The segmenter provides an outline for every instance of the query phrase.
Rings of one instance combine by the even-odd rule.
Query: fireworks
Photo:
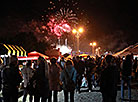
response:
[[[66,32],[69,33],[71,30],[71,26],[75,26],[73,25],[77,24],[77,19],[78,21],[76,14],[72,13],[74,12],[68,8],[69,9],[61,8],[60,10],[56,12],[54,16],[53,15],[49,18],[49,22],[47,24],[48,27],[50,32],[49,33],[55,34],[59,37]]]
[[[59,37],[64,33],[66,32],[70,32],[71,31],[71,27],[70,26],[66,21],[62,21],[59,23],[55,22],[55,19],[51,19],[48,23],[47,26],[49,27],[50,31],[50,33],[55,34]]]
[[[73,14],[73,10],[68,9],[70,8],[64,9],[66,8],[62,8],[58,11],[57,11],[55,16],[57,20],[58,21],[62,20],[66,20],[68,23],[73,24],[77,24],[78,22],[77,23],[78,19],[77,16],[74,12]]]
[[[46,26],[46,30],[48,31],[48,34],[53,35],[55,35],[59,37],[66,33],[72,32],[71,31],[71,29],[78,24],[78,18],[76,14],[76,10],[77,11],[79,10],[78,1],[80,0],[56,0],[56,1],[54,0],[50,0],[49,3],[49,7],[43,12],[47,13],[43,16],[42,15],[42,20],[45,22],[47,22],[45,26]]]

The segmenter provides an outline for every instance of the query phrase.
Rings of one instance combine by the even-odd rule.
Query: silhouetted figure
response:
[[[101,74],[100,88],[101,94],[102,92],[103,102],[116,102],[117,90],[117,78],[118,80],[117,70],[116,66],[112,63],[113,57],[112,55],[107,55],[105,59],[105,65],[104,69]]]
[[[91,58],[87,60],[86,67],[86,74],[88,83],[88,87],[89,91],[92,91],[92,81],[94,86],[95,86],[95,84],[94,80],[95,82],[94,77],[95,71],[94,70],[96,66],[95,62],[94,64],[94,59]],[[93,79],[92,77],[93,75]]]
[[[54,94],[53,97],[54,95],[53,100],[53,102],[57,102],[58,99],[57,98],[58,91],[62,89],[60,89],[60,83],[59,85],[60,80],[59,76],[60,78],[60,74],[61,68],[57,63],[57,59],[55,58],[51,58],[53,59],[50,59],[51,64],[49,66],[49,85],[50,91],[49,95],[48,102],[51,102],[52,96],[52,90]]]
[[[0,57],[0,92],[2,89],[2,81],[1,72],[3,68],[3,61]],[[1,96],[0,98],[0,102],[2,102]]]
[[[73,60],[75,69],[76,69],[77,73],[77,90],[80,94],[80,89],[82,82],[83,75],[85,70],[85,65],[84,60],[83,62],[79,56],[76,56],[76,60]]]
[[[76,77],[77,73],[73,65],[73,62],[71,60],[67,60],[65,67],[66,65],[65,69],[61,72],[60,78],[63,84],[63,86],[65,86],[68,84],[69,85],[67,82],[68,79],[67,76],[72,80],[75,85],[76,83]],[[68,95],[70,92],[70,102],[74,102],[74,94],[75,86],[72,90],[68,90],[68,88],[66,87],[64,87],[63,91],[64,89],[64,102],[68,102]]]
[[[31,80],[31,84],[34,80],[35,82],[35,89],[34,98],[34,102],[40,102],[40,98],[41,98],[41,102],[46,102],[47,98],[48,100],[49,88],[48,73],[48,65],[44,58],[43,57],[39,57],[38,60],[38,67],[35,72]]]
[[[11,60],[10,65],[4,68],[3,67],[2,78],[3,84],[3,88],[2,95],[3,93],[4,102],[18,102],[18,88],[23,79],[22,80],[21,72],[19,70],[18,64],[18,60],[16,56],[11,56]]]
[[[137,58],[137,56],[134,61],[133,67],[133,71],[135,74],[135,80],[137,80],[138,74],[138,70],[137,66],[138,68],[137,62],[138,64]]]
[[[60,66],[63,70],[65,66],[65,61],[64,57],[61,57],[61,59],[59,63]]]
[[[28,93],[30,95],[29,100],[31,102],[32,102],[33,95],[32,95],[30,91],[34,91],[30,89],[32,88],[30,87],[33,87],[33,86],[30,82],[30,80],[32,77],[34,73],[34,69],[31,68],[32,63],[31,62],[30,60],[28,63],[27,61],[27,66],[24,67],[21,71],[23,76],[24,82],[24,89],[23,102],[26,102],[26,98]],[[30,85],[31,85],[32,86],[30,86]]]
[[[119,57],[115,59],[115,62],[117,66],[118,74],[118,83],[122,82],[121,81],[120,78],[121,66],[121,58]]]
[[[127,55],[126,58],[126,60],[124,60],[122,68],[122,74],[121,87],[121,99],[124,99],[124,87],[125,83],[127,83],[128,91],[128,97],[131,102],[131,85],[130,87],[131,80],[132,66],[132,56],[131,55]]]

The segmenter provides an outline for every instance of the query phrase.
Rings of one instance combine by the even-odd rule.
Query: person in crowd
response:
[[[0,58],[0,69],[4,68],[3,67],[3,61],[1,57]]]
[[[0,57],[0,92],[1,90],[2,82],[1,73],[3,66],[3,61]],[[0,100],[0,102],[1,102],[1,101]]]
[[[93,83],[96,83],[94,85],[96,86],[94,87],[99,86],[101,73],[103,68],[102,67],[102,57],[98,57],[95,62],[96,66],[95,71],[94,69],[95,72],[92,77],[93,77],[94,81],[93,79]]]
[[[3,89],[2,91],[4,102],[18,102],[18,88],[23,79],[20,70],[19,72],[18,61],[17,56],[13,55],[12,54],[10,61],[11,61],[9,66],[8,66],[4,68],[3,67],[2,73],[1,77],[2,76]]]
[[[48,73],[48,64],[46,60],[42,57],[40,56],[38,59],[38,67],[35,71],[35,72],[30,81],[31,83],[35,82],[35,87],[34,85],[35,89],[34,98],[34,102],[40,102],[40,98],[41,98],[41,102],[46,102],[48,98],[49,92],[49,88]]]
[[[63,85],[64,86],[65,86],[63,89],[64,91],[64,102],[68,102],[68,93],[70,93],[70,102],[74,102],[74,93],[75,87],[72,89],[68,89],[68,87],[66,87],[67,86],[69,85],[70,86],[72,85],[66,82],[69,82],[67,80],[69,79],[66,77],[69,77],[70,81],[71,79],[75,86],[76,84],[76,77],[77,73],[73,65],[73,62],[71,60],[67,60],[65,65],[65,69],[63,70],[62,71],[60,75],[60,80],[62,81]]]
[[[3,66],[3,61],[0,57],[0,92],[2,88],[2,82],[1,73]],[[1,96],[0,98],[0,102],[2,102]]]
[[[79,56],[76,56],[76,60],[72,60],[74,61],[74,66],[77,72],[77,90],[80,94],[80,89],[82,82],[83,75],[85,70],[85,65],[84,60],[83,62]]]
[[[36,70],[37,68],[37,61],[34,61],[33,69]]]
[[[105,58],[105,65],[104,69],[101,74],[100,86],[100,90],[102,94],[103,100],[103,102],[116,102],[117,90],[117,81],[118,83],[117,78],[118,80],[117,70],[116,66],[112,63],[113,61],[113,56],[111,55],[107,55]]]
[[[88,83],[88,87],[89,91],[92,91],[92,81],[94,86],[95,86],[95,81],[94,83],[95,79],[94,81],[95,77],[94,78],[95,73],[95,69],[96,65],[94,62],[94,59],[90,58],[87,60],[86,67],[86,74]],[[93,77],[92,78],[92,76],[93,76]]]
[[[83,88],[88,87],[88,82],[86,78],[86,77],[85,73],[83,76],[82,83],[81,87],[85,87]]]
[[[131,85],[130,87],[131,80],[132,66],[132,56],[131,55],[127,55],[126,58],[122,64],[122,68],[121,75],[122,73],[121,87],[121,98],[123,102],[124,96],[124,87],[125,83],[127,83],[128,91],[128,97],[131,102]]]
[[[63,70],[65,65],[65,61],[64,57],[61,57],[61,59],[59,63],[60,66]]]
[[[120,79],[121,67],[121,58],[120,57],[116,57],[115,60],[116,65],[118,70],[118,83],[122,82],[121,81]]]
[[[54,94],[53,101],[53,102],[57,102],[58,101],[57,97],[58,91],[62,90],[61,89],[60,86],[60,81],[59,77],[60,79],[60,74],[61,68],[57,63],[57,59],[55,58],[51,58],[50,61],[51,62],[49,66],[49,85],[50,91],[49,95],[48,102],[51,102],[52,94],[52,90]]]
[[[137,56],[134,61],[133,67],[133,71],[135,75],[135,80],[137,80],[138,74],[138,67],[137,63],[138,65]]]
[[[32,77],[34,73],[34,69],[32,68],[31,67],[32,63],[31,65],[31,61],[28,61],[27,64],[28,65],[21,70],[23,76],[24,82],[24,92],[23,96],[24,94],[23,98],[23,102],[26,102],[26,98],[28,93],[30,96],[29,101],[32,102],[32,97],[33,97],[31,93],[33,90],[31,90],[31,87],[33,87],[33,86],[34,85],[30,84],[30,80]],[[30,88],[30,85],[33,85],[31,86]]]

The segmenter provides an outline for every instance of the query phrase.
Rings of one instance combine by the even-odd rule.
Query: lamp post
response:
[[[73,28],[72,33],[76,35],[77,41],[77,54],[79,54],[79,41],[80,33],[84,33],[82,32],[84,31],[82,27],[81,27],[77,30],[78,29],[74,29]]]
[[[92,46],[92,54],[94,57],[95,52],[94,54],[94,47],[97,45],[96,42],[92,42],[94,43],[90,43],[90,46]]]

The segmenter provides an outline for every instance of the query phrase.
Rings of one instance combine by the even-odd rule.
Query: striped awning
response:
[[[49,60],[49,57],[43,54],[36,51],[32,51],[34,52],[30,52],[29,51],[28,56],[24,57],[18,57],[18,60],[23,60],[21,61],[26,60],[38,60],[39,56],[40,56],[47,60],[48,58]]]
[[[27,56],[23,57],[18,57],[18,60],[23,60],[21,61],[26,60],[38,60],[39,56]]]
[[[50,58],[49,57],[43,54],[36,51],[35,51],[28,53],[28,56],[31,56],[29,57],[34,56],[38,56],[39,57],[40,56],[46,59]]]
[[[0,54],[1,56],[6,55],[11,56],[12,55],[23,56],[27,56],[25,49],[21,46],[13,45],[8,44],[4,44],[0,43]]]

